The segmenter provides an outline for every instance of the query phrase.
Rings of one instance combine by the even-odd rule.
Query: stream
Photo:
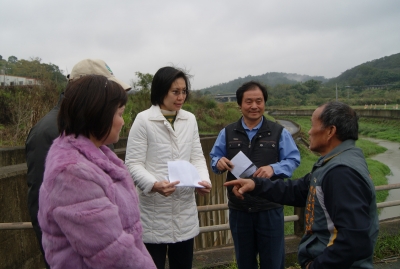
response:
[[[400,183],[400,143],[384,140],[366,137],[361,138],[367,140],[374,142],[383,147],[387,148],[386,152],[371,157],[371,159],[376,160],[387,165],[391,169],[391,174],[387,176],[388,184]],[[391,207],[386,207],[382,209],[379,216],[379,220],[387,219],[400,216],[400,206],[395,206]],[[400,189],[396,189],[392,190],[389,190],[389,194],[386,201],[400,200]]]

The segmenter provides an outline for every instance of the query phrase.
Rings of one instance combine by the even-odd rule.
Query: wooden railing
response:
[[[284,222],[294,222],[295,234],[297,234],[296,231],[300,231],[301,234],[304,230],[304,223],[300,221],[303,217],[304,213],[304,208],[295,208],[295,215],[285,216],[284,218]],[[32,224],[29,222],[17,222],[13,223],[0,223],[0,230],[9,230],[28,229],[32,229]],[[212,212],[224,210],[228,210],[228,204],[216,204],[212,205],[199,206],[197,207],[199,214],[206,212]],[[229,224],[227,223],[225,224],[220,224],[200,227],[200,233],[217,232],[229,230]],[[400,183],[396,183],[398,184],[393,184],[377,186],[375,188],[376,191],[400,189]],[[400,206],[400,200],[393,201],[377,203],[377,208],[382,208],[396,206]],[[400,218],[400,212],[399,215]]]

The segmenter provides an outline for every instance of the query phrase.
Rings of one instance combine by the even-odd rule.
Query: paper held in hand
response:
[[[250,178],[258,168],[252,162],[242,151],[239,151],[231,160],[234,166],[231,172],[236,178]]]
[[[175,161],[168,161],[168,175],[167,180],[169,180],[169,182],[179,181],[181,182],[175,186],[179,187],[180,186],[189,187],[204,188],[204,186],[199,185],[198,182],[201,182],[200,176],[196,168],[190,162],[183,160],[177,160]]]

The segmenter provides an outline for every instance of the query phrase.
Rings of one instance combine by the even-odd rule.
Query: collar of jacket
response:
[[[326,155],[320,158],[314,165],[314,166],[313,170],[324,165],[335,157],[348,150],[355,147],[355,140],[349,139],[344,141],[341,144],[336,147]]]
[[[166,119],[162,113],[160,107],[157,105],[152,105],[149,110],[149,120],[162,121],[166,120]],[[188,115],[186,114],[184,110],[180,109],[177,114],[175,121],[179,119],[183,119],[187,120],[188,119]]]
[[[257,134],[260,134],[267,133],[268,136],[271,135],[271,129],[268,123],[268,121],[263,115],[263,122],[258,131]],[[235,127],[234,130],[237,131],[241,132],[245,134],[246,134],[246,132],[242,125],[242,121],[243,115],[237,122]]]
[[[91,162],[97,165],[97,166],[108,174],[115,180],[122,180],[131,177],[125,166],[122,160],[118,158],[116,154],[112,151],[105,145],[104,145],[99,148],[96,147],[91,140],[84,136],[80,134],[76,139],[74,134],[66,136],[62,135],[58,139],[62,140],[63,147],[69,148],[67,147],[73,148],[79,152],[84,156]]]

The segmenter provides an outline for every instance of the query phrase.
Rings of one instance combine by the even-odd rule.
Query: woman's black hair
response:
[[[101,141],[107,138],[111,131],[114,115],[117,109],[125,105],[127,101],[127,95],[124,89],[118,83],[109,80],[105,77],[100,75],[87,75],[76,80],[69,82],[65,90],[64,96],[58,115],[58,127],[60,135],[64,134],[67,135],[73,134],[77,137],[83,135],[89,138],[92,136]]]
[[[190,91],[190,86],[189,75],[183,71],[175,68],[167,66],[169,67],[163,67],[158,70],[154,76],[152,81],[151,88],[151,103],[154,105],[162,105],[165,97],[166,97],[173,82],[178,78],[184,78],[186,85],[186,97],[185,101],[188,100],[189,95]]]

